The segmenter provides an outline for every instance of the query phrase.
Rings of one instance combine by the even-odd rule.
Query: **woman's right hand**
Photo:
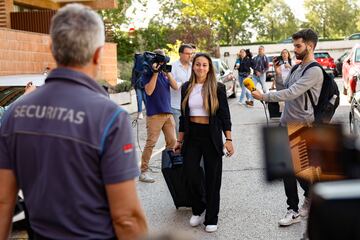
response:
[[[181,152],[182,144],[182,143],[177,141],[174,148],[174,152],[176,153],[180,153]]]

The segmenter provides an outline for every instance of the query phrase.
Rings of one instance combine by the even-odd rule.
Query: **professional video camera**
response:
[[[263,129],[264,151],[267,181],[284,178],[291,175],[305,180],[314,184],[311,193],[311,203],[308,220],[307,229],[307,235],[310,240],[351,239],[360,239],[360,216],[358,213],[360,210],[360,140],[355,137],[343,134],[341,125],[328,124],[311,127],[303,124],[289,124],[287,128],[283,127],[266,127]]]
[[[172,66],[168,64],[166,64],[170,61],[170,57],[160,54],[146,51],[143,55],[144,57],[144,67],[148,69],[152,72],[153,70],[152,66],[154,63],[159,64],[161,65],[158,71],[171,72],[172,68]]]

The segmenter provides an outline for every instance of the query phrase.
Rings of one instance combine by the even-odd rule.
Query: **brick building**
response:
[[[117,0],[80,0],[76,1],[62,0],[0,0],[0,75],[24,74],[31,73],[42,73],[44,69],[48,67],[51,69],[55,67],[55,62],[51,54],[49,45],[50,39],[48,34],[51,18],[59,8],[70,2],[77,2],[91,7],[96,10],[113,8],[117,7]],[[117,74],[117,64],[116,43],[106,43],[104,50],[104,54],[99,77],[99,80],[105,80],[114,85],[116,84]]]

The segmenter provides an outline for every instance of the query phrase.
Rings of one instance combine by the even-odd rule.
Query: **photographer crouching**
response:
[[[162,50],[158,49],[153,52],[144,52],[144,71],[142,79],[146,94],[146,109],[147,116],[146,120],[147,136],[146,144],[143,151],[141,161],[141,173],[139,180],[143,182],[151,183],[155,182],[155,179],[148,175],[149,163],[152,153],[154,147],[159,137],[161,129],[165,137],[166,144],[166,148],[171,149],[176,145],[175,122],[172,113],[170,99],[170,87],[176,91],[178,88],[176,81],[171,73],[171,65],[167,65],[170,59],[166,56]]]

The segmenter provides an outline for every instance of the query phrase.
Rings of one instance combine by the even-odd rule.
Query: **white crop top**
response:
[[[203,104],[202,91],[203,84],[196,84],[190,94],[189,98],[189,102],[190,116],[208,116],[210,115],[206,112]]]

